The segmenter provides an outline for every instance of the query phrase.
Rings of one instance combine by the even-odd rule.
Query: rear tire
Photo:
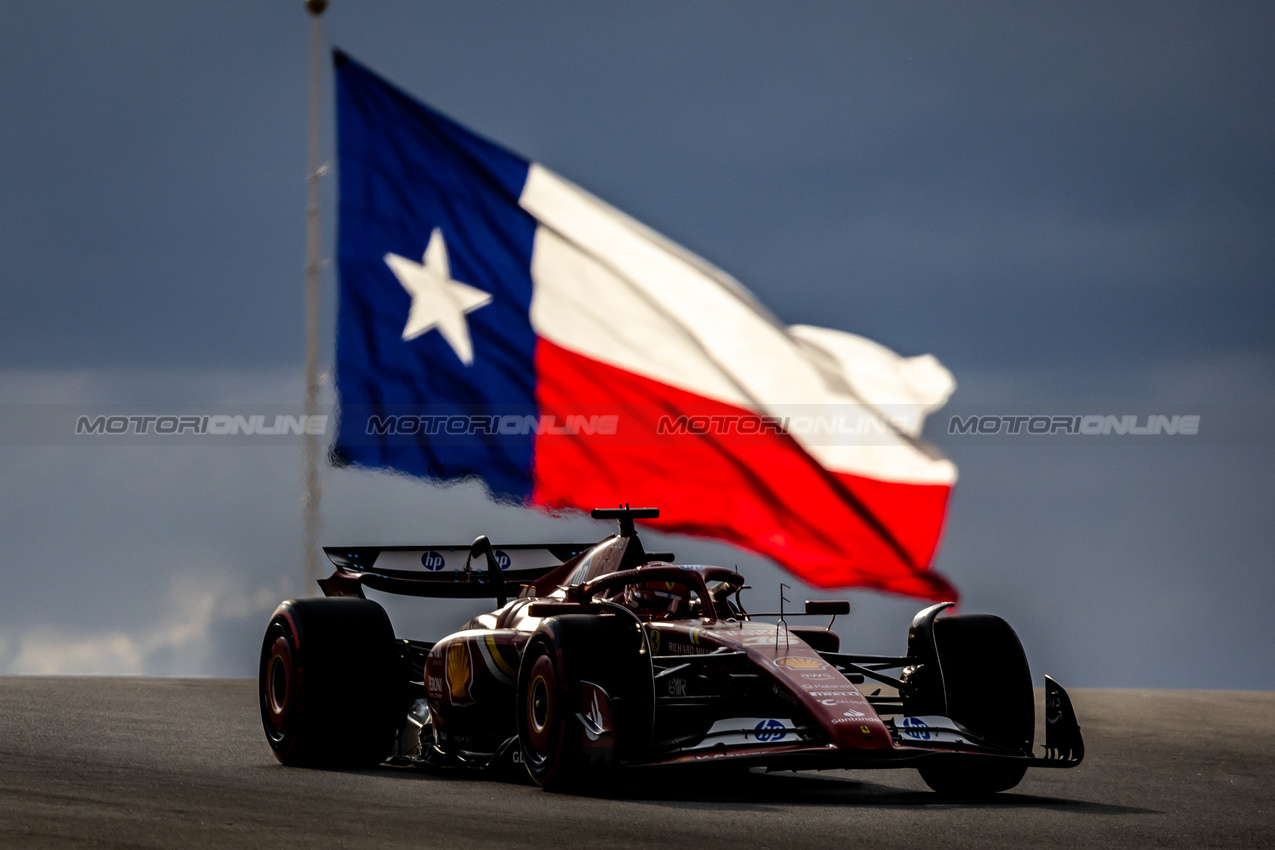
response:
[[[280,762],[294,766],[335,767],[369,767],[387,758],[405,714],[405,681],[391,623],[381,606],[369,600],[348,598],[290,600],[282,604],[271,618],[262,645],[259,669],[259,702],[264,730],[270,747]]]
[[[990,615],[955,615],[934,620],[934,639],[942,675],[948,717],[991,743],[1030,756],[1035,726],[1034,699],[1030,670],[1017,635],[1003,619]],[[1027,770],[1025,762],[975,757],[963,758],[954,756],[937,758],[917,768],[929,788],[947,796],[976,797],[1007,790],[1018,785]],[[932,706],[934,694],[920,694],[914,701]],[[938,685],[936,679],[930,678],[931,687]],[[905,701],[905,713],[911,713]]]

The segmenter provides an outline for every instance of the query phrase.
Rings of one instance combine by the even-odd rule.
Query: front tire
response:
[[[387,757],[404,715],[404,681],[392,627],[382,607],[364,598],[295,599],[281,604],[270,620],[262,645],[259,668],[259,704],[266,738],[276,758],[285,765],[324,767],[371,767]]]
[[[990,615],[955,615],[934,620],[934,641],[941,670],[947,716],[992,744],[1027,756],[1031,754],[1035,724],[1034,699],[1030,671],[1022,646],[1012,628],[1003,619]],[[945,796],[979,797],[1015,788],[1026,773],[1025,761],[953,756],[936,758],[917,768],[929,788]],[[934,694],[917,694],[916,702],[932,706]],[[929,688],[938,683],[930,677]],[[905,701],[905,713],[910,713]]]
[[[960,799],[976,799],[1012,789],[1020,783],[1026,772],[1026,764],[1011,762],[976,762],[958,757],[922,765],[918,770],[923,780],[930,789],[945,797]]]

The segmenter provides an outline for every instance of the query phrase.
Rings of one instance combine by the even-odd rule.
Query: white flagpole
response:
[[[311,19],[310,72],[308,203],[307,207],[306,314],[305,393],[304,412],[308,423],[317,413],[320,386],[318,371],[319,343],[321,246],[320,213],[321,148],[320,129],[322,54],[321,16],[327,5],[327,0],[304,0]],[[322,493],[319,475],[319,438],[307,429],[303,439],[304,465],[304,493],[303,498],[305,594],[313,593],[320,571],[319,531],[321,522],[320,506]]]

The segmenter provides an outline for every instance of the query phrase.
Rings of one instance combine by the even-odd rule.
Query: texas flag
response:
[[[956,468],[919,438],[925,415],[942,405],[954,387],[950,374],[931,356],[903,358],[870,341],[833,329],[783,325],[729,275],[564,179],[453,122],[338,52],[336,62],[339,189],[337,384],[341,410],[335,461],[438,479],[481,478],[495,496],[552,511],[628,504],[660,507],[658,529],[725,540],[767,556],[815,587],[864,587],[934,599],[955,599],[954,588],[930,569]]]

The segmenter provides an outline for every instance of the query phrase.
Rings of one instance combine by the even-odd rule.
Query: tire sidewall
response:
[[[287,764],[294,756],[297,740],[296,730],[300,723],[299,669],[295,635],[287,618],[277,615],[272,618],[263,641],[259,670],[259,707],[268,742],[277,758]],[[277,673],[282,673],[285,692],[281,698],[277,691]]]

